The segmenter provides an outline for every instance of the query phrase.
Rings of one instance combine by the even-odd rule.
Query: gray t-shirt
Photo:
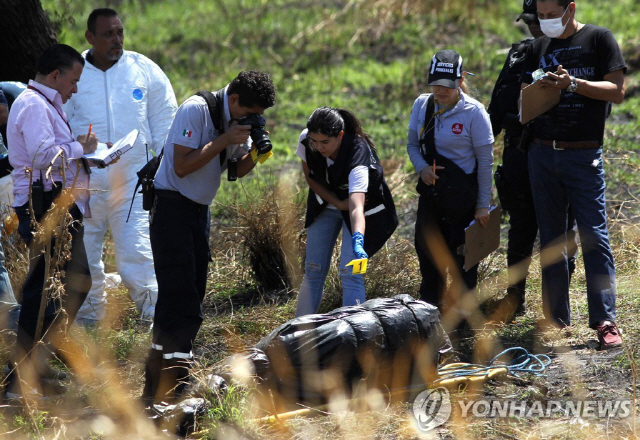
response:
[[[181,178],[177,176],[174,170],[174,144],[196,149],[200,148],[220,136],[213,123],[205,100],[199,96],[190,96],[179,108],[169,131],[164,147],[164,154],[154,182],[155,188],[176,191],[193,201],[205,205],[210,205],[215,197],[221,181],[221,174],[227,168],[226,163],[221,165],[219,154],[198,170]],[[231,145],[227,147],[227,159],[234,158],[240,159],[249,151],[251,142],[250,137],[245,145]],[[225,90],[224,117],[225,130],[229,128],[230,118],[226,91]]]

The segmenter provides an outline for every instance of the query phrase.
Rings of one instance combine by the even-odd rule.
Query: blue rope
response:
[[[501,352],[489,361],[488,365],[470,364],[454,368],[438,370],[439,375],[439,379],[469,376],[483,376],[496,367],[505,367],[511,375],[518,377],[525,372],[537,376],[543,376],[547,368],[551,363],[551,358],[544,354],[532,354],[522,347],[511,347]],[[522,353],[520,355],[506,364],[499,361],[501,357],[510,352]]]
[[[507,367],[510,373],[516,377],[520,377],[518,373],[529,373],[538,376],[544,376],[545,371],[552,361],[548,355],[542,354],[535,355],[530,353],[525,349],[521,347],[512,347],[505,350],[493,358],[489,363],[489,365],[493,365],[500,357],[510,352],[521,352],[522,354],[507,364],[501,364]]]

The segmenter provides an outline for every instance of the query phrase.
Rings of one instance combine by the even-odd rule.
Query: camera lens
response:
[[[272,148],[272,144],[266,132],[262,127],[258,127],[251,130],[251,137],[252,141],[255,145],[259,154],[261,155],[269,152]]]

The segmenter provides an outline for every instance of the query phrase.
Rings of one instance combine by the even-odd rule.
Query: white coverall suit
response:
[[[106,298],[104,264],[102,260],[103,244],[107,226],[112,230],[117,270],[137,307],[142,319],[153,320],[157,295],[157,284],[149,238],[149,226],[148,213],[142,209],[142,197],[137,193],[128,223],[126,221],[137,178],[136,172],[151,158],[151,149],[159,155],[177,108],[176,98],[169,80],[162,70],[152,61],[143,55],[125,49],[121,58],[105,72],[97,68],[87,61],[78,85],[78,91],[64,106],[75,137],[88,132],[90,124],[99,141],[114,143],[134,129],[138,129],[140,134],[133,148],[124,154],[116,164],[100,169],[93,167],[90,177],[91,196],[90,203],[91,216],[84,220],[85,235],[84,240],[92,278],[92,288],[77,315],[80,320],[102,320],[105,316]],[[87,57],[88,51],[84,51],[83,57]]]

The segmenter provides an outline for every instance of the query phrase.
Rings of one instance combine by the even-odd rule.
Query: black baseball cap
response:
[[[523,0],[523,12],[517,17],[516,21],[522,20],[528,24],[532,22],[538,22],[537,11],[537,7],[536,0]]]
[[[436,53],[432,58],[429,70],[428,83],[430,86],[439,85],[451,88],[458,88],[462,78],[463,59],[458,53],[453,50],[443,50]]]

